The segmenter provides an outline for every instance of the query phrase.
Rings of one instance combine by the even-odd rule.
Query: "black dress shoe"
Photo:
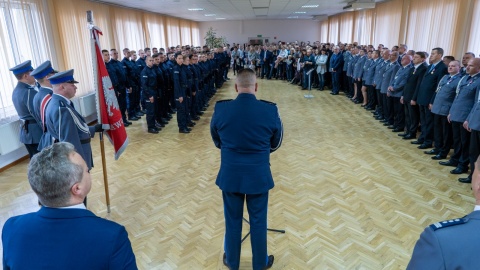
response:
[[[191,132],[187,129],[179,129],[179,133],[185,133],[186,134]]]
[[[274,257],[273,255],[269,255],[268,257],[268,261],[266,267],[262,269],[270,269],[272,266],[274,262]]]
[[[460,174],[465,173],[469,170],[468,169],[464,169],[459,167],[454,168],[456,169],[450,171],[451,174]]]
[[[187,126],[189,127],[193,127],[196,126],[192,123],[188,123]]]
[[[432,147],[432,145],[428,145],[423,143],[423,145],[422,143],[419,147],[418,145],[418,149],[427,149]]]
[[[201,111],[200,111],[196,113],[199,115],[203,115],[205,113]]]
[[[133,117],[129,117],[128,120],[133,121],[137,121],[141,118],[139,118],[135,116]]]
[[[193,124],[194,127],[196,124],[196,122],[190,121],[189,124]]]
[[[156,124],[155,122],[155,127],[158,129],[162,129],[160,128],[164,127],[166,126],[162,124],[157,122]]]
[[[386,120],[381,116],[376,116],[375,119],[381,121]]]
[[[436,160],[441,160],[446,158],[447,157],[439,154],[438,154],[432,157],[431,158],[431,159]]]
[[[411,144],[420,145],[424,144],[423,143],[423,141],[421,141],[415,140],[417,141],[412,141]]]
[[[389,129],[395,129],[394,125],[390,125],[386,127]]]
[[[152,128],[150,128],[149,130],[148,128],[148,133],[157,134],[160,132],[156,129]]]
[[[436,149],[432,149],[428,151],[424,151],[425,154],[432,155],[438,155],[439,153],[440,152]]]
[[[459,162],[455,162],[451,160],[447,160],[449,161],[440,161],[439,164],[444,166],[448,166],[457,167],[458,163]]]
[[[416,136],[409,134],[405,136],[401,139],[408,140],[415,139],[416,137]]]
[[[200,117],[199,116],[195,116],[191,118],[194,120],[200,120]]]
[[[396,134],[401,137],[404,137],[410,134],[407,133],[403,133],[399,134]]]
[[[404,130],[405,129],[396,128],[391,131],[393,132],[403,132]]]
[[[465,177],[467,178],[459,178],[458,181],[462,183],[471,183],[472,179],[469,177]]]
[[[387,122],[383,121],[383,125],[388,127],[389,126],[391,125],[389,124],[387,120]]]
[[[131,124],[133,123],[127,120],[124,120],[124,124],[132,125]]]
[[[131,122],[124,122],[124,126],[127,127],[131,125]]]

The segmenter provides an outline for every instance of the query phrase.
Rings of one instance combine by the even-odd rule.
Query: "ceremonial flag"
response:
[[[126,148],[128,144],[128,138],[122,118],[115,92],[103,59],[98,38],[103,33],[95,26],[91,25],[90,29],[91,33],[93,62],[95,80],[98,123],[101,124],[107,136],[114,147],[115,151],[115,159],[117,160]]]

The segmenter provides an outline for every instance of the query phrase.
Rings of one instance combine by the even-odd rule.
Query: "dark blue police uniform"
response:
[[[13,91],[12,98],[13,104],[22,123],[22,127],[20,131],[20,142],[26,145],[30,158],[38,152],[37,148],[43,133],[41,127],[34,117],[33,102],[34,97],[37,93],[33,85],[29,85],[26,83],[19,81]],[[10,69],[14,75],[22,74],[33,70],[30,59]]]
[[[275,103],[257,100],[254,94],[240,93],[235,100],[221,101],[217,102],[211,122],[211,135],[216,147],[221,149],[221,165],[216,181],[223,194],[226,229],[225,238],[225,248],[226,260],[231,269],[238,269],[240,260],[242,221],[244,200],[246,199],[250,220],[250,226],[253,260],[253,269],[262,269],[266,266],[267,250],[267,219],[268,191],[275,186],[270,169],[270,154],[280,147],[283,135],[283,126]]]
[[[157,98],[157,75],[153,67],[146,66],[141,73],[141,80],[142,96],[145,101],[146,115],[146,119],[149,133],[159,133],[155,126],[155,102]],[[153,97],[153,103],[149,99]]]
[[[176,105],[177,113],[177,121],[180,133],[189,133],[189,130],[187,128],[187,91],[188,83],[186,75],[181,65],[175,64],[173,67],[173,74],[174,96]],[[182,96],[183,100],[181,103],[179,100]]]

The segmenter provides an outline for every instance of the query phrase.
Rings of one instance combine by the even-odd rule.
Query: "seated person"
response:
[[[420,269],[479,269],[479,263],[477,257],[477,252],[480,247],[480,235],[478,232],[480,228],[480,158],[476,160],[475,169],[472,178],[472,189],[476,200],[476,204],[473,212],[464,217],[435,223],[427,227],[422,233],[414,248],[412,257],[407,268],[411,270]]]
[[[28,169],[28,178],[30,185],[43,205],[38,212],[13,217],[7,220],[2,231],[3,253],[3,269],[137,269],[135,257],[125,228],[117,223],[98,217],[84,207],[83,201],[91,189],[91,177],[86,163],[70,143],[60,142],[44,149],[31,159]]]

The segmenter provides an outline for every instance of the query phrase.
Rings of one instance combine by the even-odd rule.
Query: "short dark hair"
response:
[[[455,59],[455,57],[453,56],[445,56],[442,58],[447,59],[451,61],[454,61]]]
[[[150,51],[150,48],[148,47],[147,47],[143,50],[145,51],[143,52]]]
[[[418,55],[423,59],[427,58],[426,57],[425,53],[421,51],[419,51],[414,54]]]
[[[433,48],[432,51],[434,51],[434,50],[439,54],[443,56],[444,52],[443,48],[437,47],[435,48]]]
[[[109,51],[105,49],[102,49],[102,55],[105,51],[106,52],[108,53]]]
[[[160,54],[156,53],[152,55],[152,58],[156,58],[160,56],[158,55]]]

